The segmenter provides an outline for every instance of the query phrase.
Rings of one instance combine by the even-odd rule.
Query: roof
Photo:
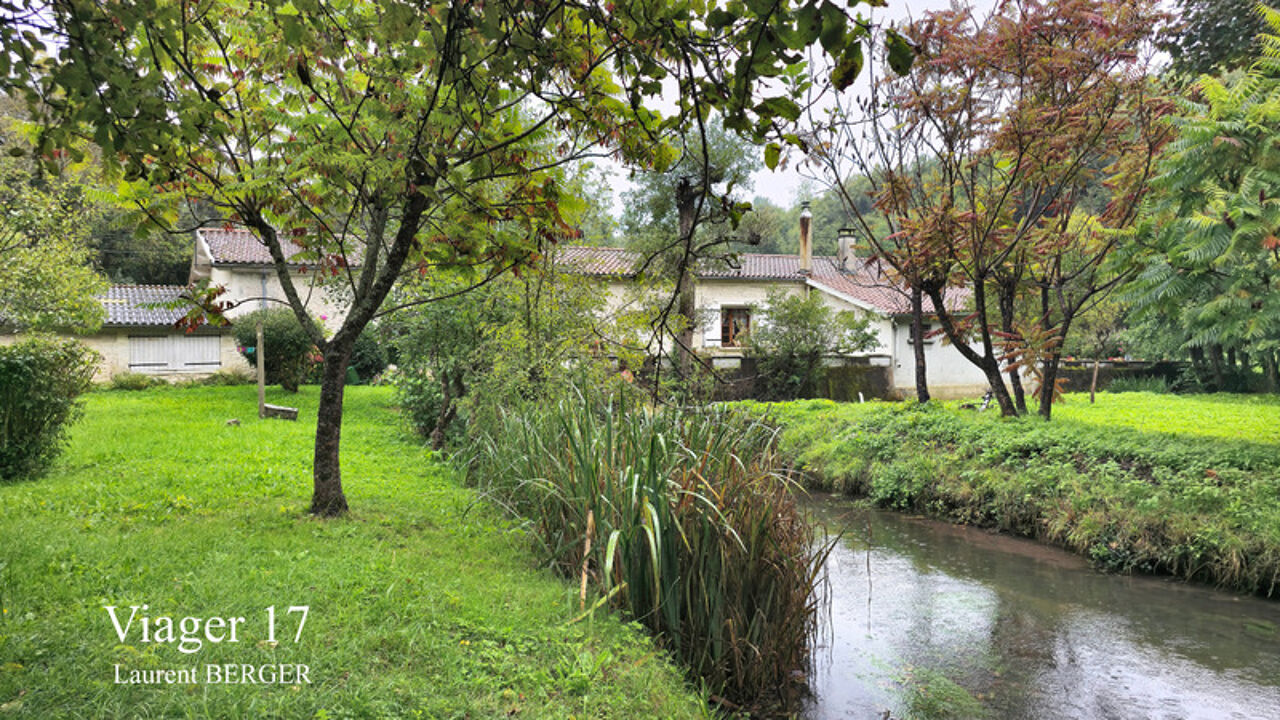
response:
[[[168,285],[111,285],[104,294],[97,297],[106,310],[105,326],[149,327],[160,326],[173,327],[178,320],[186,314],[186,309],[178,308],[151,308],[144,305],[176,300],[187,287]]]
[[[789,281],[809,284],[886,314],[910,314],[910,298],[902,287],[887,277],[877,264],[856,258],[851,269],[842,271],[835,256],[814,256],[810,274],[801,273],[799,255],[741,253],[731,261],[722,259],[702,261],[696,273],[698,278],[705,280],[738,280]],[[619,248],[570,246],[559,249],[558,265],[572,272],[603,277],[632,277],[641,262],[641,254]],[[969,295],[968,291],[952,289],[947,302],[953,311],[959,309]],[[924,312],[933,313],[932,301],[924,298]]]
[[[641,258],[639,253],[620,248],[607,247],[563,246],[556,249],[556,264],[567,271],[590,276],[613,277],[631,277],[635,275]]]
[[[250,231],[245,229],[201,228],[196,231],[198,236],[208,246],[213,264],[270,265],[273,261],[266,246]],[[290,239],[281,236],[280,241],[286,260],[303,251],[302,247],[296,244]]]

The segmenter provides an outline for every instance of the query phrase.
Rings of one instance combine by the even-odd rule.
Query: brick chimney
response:
[[[853,247],[855,240],[854,230],[849,228],[841,228],[838,232],[838,242],[837,259],[840,270],[848,272],[853,270],[852,263],[854,256],[853,251]]]
[[[812,253],[811,230],[812,215],[809,201],[803,201],[799,222],[799,268],[801,273],[808,274],[812,273]]]

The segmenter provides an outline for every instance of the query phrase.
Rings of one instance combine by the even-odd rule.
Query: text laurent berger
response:
[[[310,683],[309,666],[301,664],[276,664],[255,666],[247,664],[205,664],[203,684],[277,684],[288,685]],[[199,684],[201,680],[197,667],[174,669],[142,669],[124,670],[118,663],[114,668],[114,683],[119,684]]]

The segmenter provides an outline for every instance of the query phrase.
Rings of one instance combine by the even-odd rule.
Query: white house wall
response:
[[[107,328],[87,336],[75,336],[74,339],[100,354],[101,360],[93,378],[94,382],[106,382],[116,375],[140,370],[130,366],[131,352],[130,337],[179,337],[185,334],[181,331],[170,331],[148,328],[123,328]],[[234,338],[230,332],[224,332],[217,336],[219,365],[215,366],[206,366],[181,370],[167,369],[147,373],[175,379],[201,377],[220,371],[251,371],[250,367],[238,350]],[[0,345],[10,345],[21,337],[7,333],[0,336]]]
[[[220,265],[211,268],[210,283],[227,287],[226,299],[233,301],[262,297],[265,282],[265,297],[285,301],[285,293],[274,268],[241,267]],[[310,285],[317,280],[314,275],[294,272],[292,276],[294,286],[311,314],[321,319],[328,330],[337,331],[346,315],[346,305],[335,300],[333,292],[323,287]],[[261,303],[257,301],[248,301],[229,311],[226,316],[233,319],[238,316],[259,309]],[[268,302],[267,307],[289,307],[281,302]]]
[[[984,373],[960,354],[954,346],[944,342],[943,337],[935,337],[925,343],[927,381],[931,396],[942,399],[980,395],[989,387]],[[893,383],[898,393],[909,397],[915,395],[915,362],[909,320],[905,319],[894,323],[894,352]]]
[[[787,282],[748,281],[701,279],[696,284],[695,300],[698,316],[698,325],[694,335],[694,347],[699,348],[721,348],[720,312],[724,308],[737,308],[748,307],[757,309],[766,304],[770,290],[779,288],[784,289],[787,295],[795,295],[802,291],[803,285],[799,283]],[[752,313],[751,322],[753,326],[759,321],[758,311]]]
[[[789,297],[803,292],[806,286],[799,282],[775,281],[733,281],[703,279],[699,281],[697,288],[697,304],[701,326],[695,336],[695,346],[706,348],[720,348],[720,309],[727,307],[750,307],[754,310],[751,320],[753,326],[760,322],[768,322],[758,312],[766,304],[771,290],[783,288]],[[869,311],[863,307],[818,288],[810,288],[810,292],[818,292],[825,305],[838,312],[852,312],[859,316],[872,316],[872,327],[876,330],[879,343],[877,347],[863,354],[886,356],[890,354],[893,334],[892,321],[886,316]]]

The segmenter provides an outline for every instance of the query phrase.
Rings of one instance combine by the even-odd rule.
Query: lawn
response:
[[[706,707],[647,636],[609,615],[578,621],[577,591],[534,566],[526,538],[399,428],[387,388],[348,388],[343,439],[343,478],[353,513],[341,520],[319,521],[306,516],[317,388],[294,395],[269,392],[268,402],[300,406],[300,423],[257,420],[254,387],[93,392],[67,451],[49,477],[0,487],[0,538],[0,717],[60,718],[189,717],[261,718],[698,717]],[[151,625],[153,642],[143,642],[136,623],[121,642],[105,606],[118,606],[126,623],[132,606],[145,604],[148,617],[245,617],[236,642],[206,642],[187,654]],[[308,665],[310,683],[208,684],[205,665]],[[197,683],[146,685],[116,683],[117,665],[123,671],[196,669]],[[276,608],[276,643],[267,641],[267,609]],[[292,605],[310,608],[297,642],[299,613],[286,612]]]
[[[1054,408],[1054,418],[1093,425],[1130,428],[1141,431],[1178,435],[1228,439],[1280,445],[1280,396],[1266,395],[1205,394],[1184,396],[1149,393],[1099,393],[1095,404],[1089,404],[1087,393],[1073,393],[1065,396],[1065,402]]]

